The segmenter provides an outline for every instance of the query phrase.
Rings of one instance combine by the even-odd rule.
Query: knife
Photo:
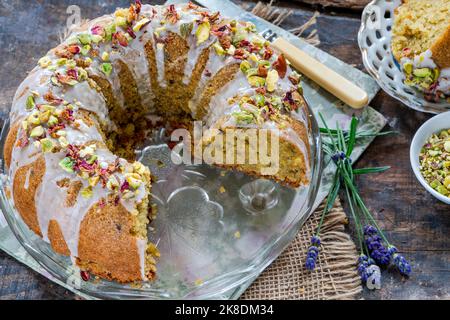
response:
[[[358,109],[362,108],[368,104],[369,100],[368,94],[361,88],[314,58],[304,51],[298,48],[306,45],[301,39],[277,26],[246,11],[231,1],[227,0],[195,0],[196,3],[213,11],[219,11],[226,16],[232,17],[239,20],[249,21],[255,24],[257,30],[263,30],[260,34],[267,40],[271,42],[271,45],[286,56],[294,68],[326,90],[353,108]],[[277,36],[282,33],[284,37]]]

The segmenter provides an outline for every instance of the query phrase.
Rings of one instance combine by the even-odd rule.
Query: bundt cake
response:
[[[150,203],[151,175],[148,168],[134,159],[134,150],[144,139],[149,129],[161,124],[192,129],[192,121],[202,121],[208,130],[200,141],[200,146],[204,151],[220,137],[228,135],[227,127],[245,130],[265,128],[279,137],[279,171],[265,174],[260,169],[270,164],[240,163],[233,165],[213,164],[268,178],[296,187],[309,183],[309,148],[308,125],[299,74],[292,70],[282,54],[277,54],[265,40],[258,36],[252,23],[231,20],[192,4],[161,6],[142,5],[139,1],[129,7],[85,23],[39,61],[17,90],[10,115],[11,127],[3,150],[11,184],[11,198],[17,210],[30,229],[49,243],[56,252],[70,257],[81,269],[107,279],[125,283],[153,279],[156,271],[155,264],[159,254],[155,245],[147,242],[147,226],[156,213]],[[226,142],[233,148],[238,148],[235,139]],[[162,120],[155,124],[155,115]]]
[[[392,31],[392,51],[395,58],[400,63],[405,75],[405,84],[415,87],[426,93],[426,97],[431,100],[436,101],[450,95],[450,0],[403,0],[402,5],[397,8],[395,12],[394,23]]]

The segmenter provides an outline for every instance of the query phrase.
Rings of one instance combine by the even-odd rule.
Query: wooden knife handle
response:
[[[369,101],[368,94],[362,89],[334,71],[282,38],[278,38],[271,44],[277,49],[282,52],[294,67],[300,72],[326,90],[350,106],[355,109],[359,109],[367,105]]]

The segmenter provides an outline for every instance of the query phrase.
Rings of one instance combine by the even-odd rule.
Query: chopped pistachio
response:
[[[253,115],[248,113],[244,111],[240,111],[242,112],[233,112],[232,114],[235,118],[238,123],[242,123],[247,124],[254,122],[254,118]]]
[[[31,124],[35,125],[39,125],[40,124],[39,113],[40,112],[33,112],[27,119],[27,121]]]
[[[39,116],[40,122],[43,123],[47,123],[51,114],[51,111],[50,110],[46,110],[48,111],[41,112]]]
[[[58,142],[60,143],[61,147],[66,148],[69,144],[67,139],[63,136],[62,136],[58,138]]]
[[[40,67],[45,68],[49,67],[51,65],[51,61],[49,57],[45,56],[40,59],[39,59],[38,63]]]
[[[109,61],[110,57],[108,52],[106,51],[104,51],[101,56],[102,60],[105,61]]]
[[[89,186],[81,190],[81,192],[80,192],[83,198],[88,199],[92,197],[93,195],[93,191],[91,186]]]
[[[74,163],[72,159],[68,157],[66,157],[59,162],[59,166],[65,170],[66,172],[73,173],[74,171],[73,169]]]
[[[268,73],[266,80],[267,88],[268,91],[271,92],[275,91],[279,78],[278,72],[275,70],[270,70]]]
[[[43,138],[45,139],[41,139],[40,141],[42,148],[42,149],[44,153],[51,152],[53,149],[53,144],[51,140],[47,138]]]
[[[31,130],[30,137],[34,138],[41,137],[44,133],[44,128],[42,126],[38,126],[36,127]]]
[[[100,35],[91,35],[91,39],[93,43],[94,42],[96,44],[97,44],[103,40],[103,37]]]
[[[136,23],[133,27],[133,31],[136,32],[140,31],[141,28],[145,25],[151,21],[147,18],[144,18],[142,19]]]
[[[184,23],[180,25],[180,33],[182,37],[186,38],[192,33],[193,27],[194,26],[193,22],[189,22],[191,23]]]
[[[235,54],[236,49],[234,45],[230,45],[230,46],[227,51],[227,54],[232,56],[233,55]]]
[[[246,60],[243,60],[240,65],[240,70],[245,74],[247,74],[247,72],[251,67],[250,63]]]
[[[446,141],[444,144],[444,149],[446,152],[450,152],[450,141]]]
[[[418,68],[420,69],[415,69],[413,72],[414,76],[421,78],[430,77],[432,74],[430,69],[428,68]]]
[[[247,78],[249,83],[252,87],[261,87],[265,85],[266,81],[267,80],[263,78],[258,76],[251,76]]]
[[[26,110],[32,110],[35,106],[35,101],[33,96],[32,95],[28,96],[28,97],[26,101]]]
[[[220,44],[219,42],[215,42],[213,45],[214,50],[215,48],[216,54],[218,54],[220,56],[225,55],[226,51],[224,49]]]
[[[126,175],[126,179],[129,184],[133,189],[137,189],[142,183],[142,182],[141,178],[139,174],[134,173],[132,174],[128,174]]]
[[[82,34],[78,34],[77,38],[80,43],[84,45],[90,44],[92,42],[91,35],[87,33],[80,33]]]
[[[403,67],[405,71],[407,74],[411,74],[413,71],[413,66],[412,62],[408,62],[404,64]]]
[[[99,181],[100,178],[97,174],[96,176],[90,177],[88,180],[89,186],[94,187],[96,186]]]
[[[198,45],[208,40],[210,33],[211,27],[209,22],[207,20],[199,25],[197,30],[196,33],[197,41],[197,45]]]
[[[81,48],[80,53],[84,56],[86,56],[89,52],[91,50],[91,46],[88,44],[86,45],[85,45]]]
[[[124,27],[127,26],[127,22],[128,23],[126,18],[122,16],[116,16],[115,18],[115,22],[116,26],[120,27]]]
[[[112,71],[112,67],[111,63],[103,63],[101,66],[101,70],[106,76],[110,76],[110,75]]]
[[[109,190],[116,190],[119,186],[119,182],[115,176],[113,175],[111,176],[110,176],[108,180],[106,185]]]

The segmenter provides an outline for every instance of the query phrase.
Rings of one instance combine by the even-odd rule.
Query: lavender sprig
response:
[[[405,258],[397,253],[397,249],[388,241],[362,199],[355,184],[354,179],[356,175],[383,172],[389,169],[389,167],[354,169],[352,167],[351,155],[357,139],[367,137],[372,137],[391,133],[373,134],[369,132],[357,132],[358,121],[356,117],[352,118],[350,129],[347,133],[340,129],[338,125],[336,130],[329,129],[321,114],[318,113],[325,127],[320,130],[329,138],[324,143],[324,151],[335,164],[337,168],[332,187],[330,191],[315,235],[311,240],[311,245],[308,250],[305,267],[309,270],[314,270],[321,242],[315,239],[320,239],[320,230],[325,217],[331,208],[342,186],[345,193],[355,225],[361,253],[358,259],[358,269],[362,282],[366,284],[369,289],[379,289],[381,285],[380,280],[381,275],[379,266],[386,266],[392,263],[402,275],[407,276],[411,274],[411,266]]]

